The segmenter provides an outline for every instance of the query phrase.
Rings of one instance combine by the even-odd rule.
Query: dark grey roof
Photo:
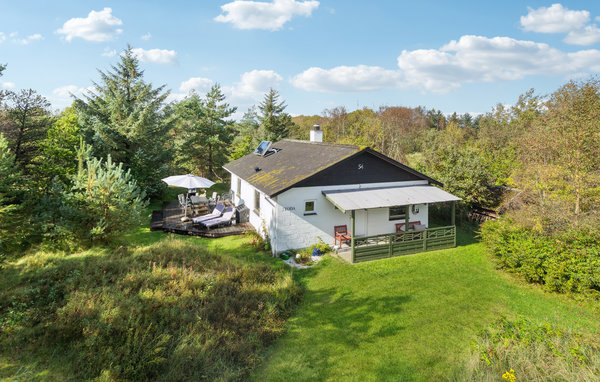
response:
[[[275,143],[271,147],[278,152],[268,154],[263,157],[252,153],[222,166],[228,171],[240,177],[262,192],[270,196],[274,196],[338,163],[362,153],[367,153],[375,156],[382,160],[415,176],[419,179],[423,179],[441,186],[439,182],[423,174],[365,146],[360,146],[318,142],[314,142],[285,139]]]
[[[270,148],[279,150],[275,153],[270,153],[263,157],[252,153],[231,162],[222,167],[240,177],[267,195],[271,196],[289,188],[300,181],[336,163],[357,153],[366,148],[357,146],[327,143],[322,143],[285,139],[273,144]],[[257,167],[261,171],[256,171]]]

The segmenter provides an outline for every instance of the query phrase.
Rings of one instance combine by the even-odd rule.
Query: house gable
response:
[[[337,185],[346,185],[372,183],[397,182],[407,181],[426,180],[433,183],[437,182],[417,172],[370,149],[366,149],[315,174],[295,184],[294,187],[326,186]]]

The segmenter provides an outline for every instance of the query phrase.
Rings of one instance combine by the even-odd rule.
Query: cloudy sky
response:
[[[533,87],[541,94],[552,92],[569,79],[584,78],[600,72],[600,2],[589,1],[548,2],[494,1],[330,1],[326,0],[218,1],[40,1],[0,1],[0,62],[9,65],[0,81],[0,88],[9,89],[33,88],[48,98],[56,109],[71,104],[70,93],[78,95],[100,77],[97,70],[106,70],[116,63],[120,52],[130,43],[141,61],[146,79],[156,86],[165,84],[172,91],[171,100],[179,99],[193,89],[203,93],[215,82],[223,87],[231,103],[243,111],[260,101],[269,86],[278,89],[292,114],[321,114],[324,109],[343,105],[352,110],[366,106],[376,108],[381,105],[422,106],[439,109],[446,113],[480,113],[489,111],[498,102],[512,105],[519,95]]]

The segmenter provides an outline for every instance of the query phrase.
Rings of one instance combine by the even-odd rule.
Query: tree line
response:
[[[253,150],[258,140],[278,140],[287,136],[293,124],[277,91],[271,89],[257,108],[250,109],[239,124],[231,118],[237,109],[229,104],[220,86],[215,84],[204,96],[192,91],[181,101],[167,102],[170,91],[163,86],[156,87],[146,81],[139,62],[130,46],[122,52],[117,63],[104,71],[99,71],[99,79],[82,97],[75,97],[72,105],[58,114],[51,111],[49,101],[33,89],[0,92],[0,176],[0,228],[3,234],[0,240],[0,250],[3,255],[17,252],[35,243],[68,247],[76,243],[97,241],[106,242],[139,222],[149,198],[159,198],[167,186],[160,179],[178,173],[192,173],[221,181],[225,175],[222,165]],[[0,77],[7,68],[4,64],[0,69]]]

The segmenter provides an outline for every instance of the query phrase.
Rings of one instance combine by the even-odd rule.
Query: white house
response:
[[[284,139],[271,145],[264,143],[253,153],[229,163],[223,167],[231,174],[231,187],[236,205],[246,204],[250,211],[250,223],[262,234],[268,234],[273,252],[277,253],[290,249],[305,248],[321,240],[331,245],[335,242],[334,226],[346,226],[351,233],[348,247],[352,250],[353,262],[436,248],[455,245],[454,221],[442,232],[428,230],[428,205],[432,203],[456,201],[460,199],[438,188],[441,184],[427,176],[367,147],[322,142],[322,132],[315,126],[315,130],[311,131],[311,141],[304,141]],[[410,232],[403,233],[408,225]]]

